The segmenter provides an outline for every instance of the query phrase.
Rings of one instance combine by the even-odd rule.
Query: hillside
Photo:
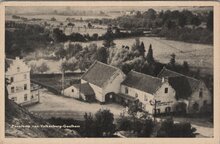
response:
[[[7,104],[6,102],[5,117],[5,137],[17,137],[15,138],[22,137],[20,138],[29,137],[34,138],[53,137],[61,138],[64,137],[79,137],[79,135],[76,131],[66,130],[68,129],[52,128],[48,128],[34,127],[32,126],[50,125],[49,123],[42,119],[33,115],[28,111],[24,108],[9,100]],[[13,125],[17,127],[12,127]],[[27,127],[30,126],[32,127]]]

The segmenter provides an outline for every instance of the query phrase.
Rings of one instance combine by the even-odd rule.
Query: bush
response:
[[[117,125],[117,130],[124,131],[130,131],[132,129],[131,125],[132,127],[132,123],[129,117],[122,116],[118,119],[117,118],[117,123],[116,127]]]
[[[118,132],[119,131],[128,131],[133,132],[134,136],[143,137],[150,137],[153,131],[154,125],[153,120],[150,118],[142,119],[134,117],[126,116],[122,116],[118,119],[117,120],[117,124],[116,124]]]
[[[162,123],[160,128],[157,133],[157,137],[195,137],[196,135],[196,129],[192,127],[190,123],[174,123],[173,119],[171,118],[167,118],[169,119],[164,120]]]
[[[108,110],[101,110],[97,111],[94,118],[90,115],[86,114],[84,116],[85,119],[82,132],[83,135],[89,137],[107,137],[112,136],[115,131],[115,125],[113,124],[114,118],[113,114]]]

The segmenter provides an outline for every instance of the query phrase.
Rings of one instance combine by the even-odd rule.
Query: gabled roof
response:
[[[199,85],[201,81],[191,77],[187,76],[184,75],[167,69],[164,67],[158,75],[159,78],[166,77],[171,80],[169,80],[169,81],[172,86],[173,84],[173,87],[176,91],[178,93],[184,92],[183,91],[184,88],[187,94],[188,93],[190,94],[194,92],[198,87],[198,85]]]
[[[103,87],[106,82],[116,73],[119,69],[110,65],[108,65],[98,61],[95,61],[90,67],[87,71],[88,72],[85,72],[81,78],[82,79],[88,82],[98,86],[101,87]]]
[[[73,86],[77,88],[77,90],[78,88],[80,92],[87,96],[94,95],[95,95],[94,91],[91,86],[87,83],[83,83],[81,84],[74,84]]]
[[[186,99],[192,94],[192,90],[190,86],[190,84],[186,77],[181,76],[177,76],[175,77],[169,77],[167,78],[169,83],[174,89],[176,92],[176,99],[181,99],[179,98]]]
[[[130,71],[127,75],[126,79],[122,82],[123,85],[137,89],[151,94],[155,93],[157,90],[162,84],[162,80],[159,78],[144,74],[138,72],[131,70],[133,71]]]

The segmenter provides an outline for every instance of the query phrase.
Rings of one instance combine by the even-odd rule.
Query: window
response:
[[[142,107],[143,110],[146,110],[146,104],[143,104]]]
[[[35,96],[31,95],[31,99],[35,98],[33,97]]]
[[[24,90],[27,90],[27,84],[24,84]]]
[[[165,88],[165,91],[163,92],[168,93],[168,88]]]
[[[144,100],[147,101],[148,101],[147,95],[144,95]]]
[[[17,97],[12,97],[11,100],[16,101],[17,101]]]
[[[72,89],[72,92],[74,92],[74,89]]]
[[[160,114],[160,109],[154,109],[154,113],[156,114]]]
[[[24,79],[27,79],[27,74],[24,74]]]
[[[199,105],[196,101],[193,105],[193,110],[198,111],[199,109]]]
[[[15,92],[15,88],[13,87],[11,87],[11,93],[14,93]]]
[[[204,106],[208,105],[207,104],[207,100],[204,100],[203,103]]]
[[[135,92],[135,97],[138,98],[138,94],[136,93]]]
[[[129,88],[125,87],[125,94],[128,94],[128,89]]]
[[[166,113],[170,113],[171,111],[171,107],[166,107],[165,110]]]
[[[25,94],[24,97],[24,101],[27,101],[27,94]]]
[[[199,97],[202,98],[203,96],[203,89],[201,88],[199,93]]]
[[[17,67],[17,72],[20,72],[20,67]]]
[[[10,82],[14,82],[14,78],[12,76],[10,79]]]

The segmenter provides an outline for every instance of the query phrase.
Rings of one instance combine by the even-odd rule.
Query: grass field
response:
[[[189,66],[193,68],[191,69],[196,71],[198,67],[200,68],[201,72],[202,73],[213,74],[213,45],[196,44],[183,42],[168,40],[163,39],[155,37],[140,37],[140,40],[143,41],[147,53],[149,45],[152,44],[153,54],[155,59],[160,62],[164,63],[168,63],[171,57],[170,56],[173,52],[176,56],[176,62],[183,65],[183,61],[187,61],[189,65]],[[116,48],[120,48],[123,46],[121,45],[126,45],[130,47],[134,44],[135,40],[135,38],[125,38],[127,39],[122,39],[114,40],[115,44],[116,44]],[[47,62],[50,68],[50,72],[60,71],[60,61],[54,60],[43,60]],[[88,42],[84,43],[76,42],[82,44],[83,47],[88,46],[92,43],[98,44],[98,48],[102,46],[103,41],[96,41],[92,42]],[[35,60],[27,62],[30,64],[31,62],[36,63],[41,63],[42,60]]]

